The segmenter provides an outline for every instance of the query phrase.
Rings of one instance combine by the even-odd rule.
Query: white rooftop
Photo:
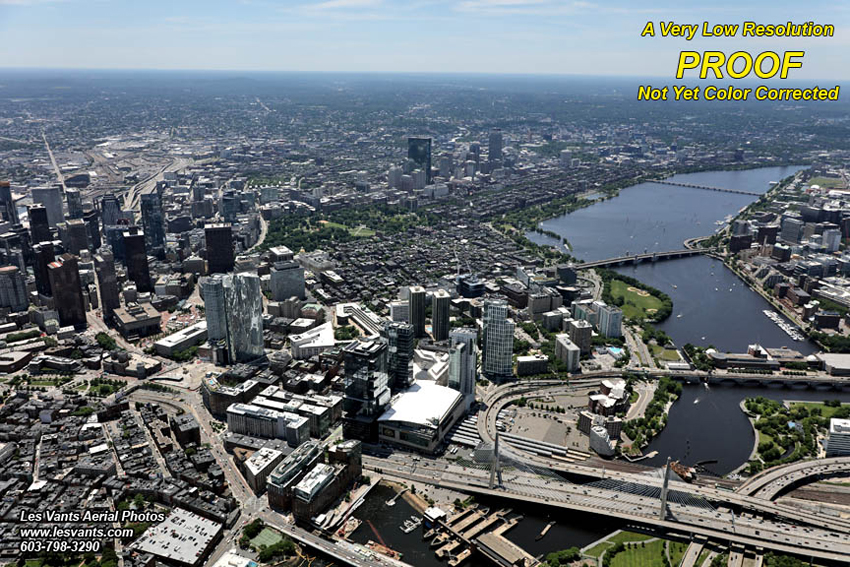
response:
[[[447,387],[438,385],[434,382],[421,380],[417,380],[410,388],[398,395],[392,400],[390,408],[380,416],[379,421],[391,421],[411,423],[421,425],[436,426],[452,409],[461,397],[460,392]]]
[[[830,418],[830,434],[850,434],[850,419]]]
[[[190,565],[198,563],[212,541],[222,529],[222,525],[218,523],[181,508],[175,508],[164,521],[150,527],[131,546],[135,548],[161,558]]]

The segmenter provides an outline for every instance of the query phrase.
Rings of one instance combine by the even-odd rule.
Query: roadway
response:
[[[140,196],[153,191],[157,182],[163,179],[165,171],[178,171],[195,162],[190,158],[184,158],[175,158],[170,164],[163,166],[155,173],[129,188],[125,196],[124,204],[124,208],[130,210],[138,210],[140,205]]]
[[[506,498],[618,518],[629,522],[650,526],[671,532],[702,536],[715,541],[737,543],[743,546],[761,547],[784,553],[803,554],[834,561],[847,561],[850,557],[850,539],[847,534],[815,527],[804,527],[782,521],[745,514],[737,515],[726,509],[716,509],[698,501],[679,502],[674,498],[668,501],[667,517],[663,520],[659,519],[659,498],[653,493],[627,492],[547,478],[513,469],[504,472],[502,485],[492,489],[488,488],[489,471],[465,467],[445,461],[422,458],[418,461],[411,461],[405,454],[382,459],[364,456],[364,468],[412,482],[421,482],[467,493]]]
[[[757,475],[749,479],[737,489],[740,494],[771,500],[776,498],[787,489],[821,478],[832,476],[850,474],[850,457],[844,456],[797,462],[763,471]]]
[[[55,172],[57,177],[57,179],[62,188],[63,194],[64,195],[66,188],[65,183],[64,176],[61,171],[55,158],[46,136],[46,132],[42,131],[42,136],[50,161]]]

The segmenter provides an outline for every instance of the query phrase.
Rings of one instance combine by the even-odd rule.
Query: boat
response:
[[[437,532],[436,528],[433,528],[429,530],[425,532],[424,531],[423,538],[424,540],[428,540],[434,537],[437,533]]]
[[[410,533],[419,527],[422,523],[422,519],[412,515],[410,519],[405,520],[403,524],[400,528],[404,533]]]
[[[556,522],[554,521],[550,521],[542,530],[535,539],[535,541],[538,541],[545,537],[548,532]]]
[[[403,556],[402,553],[396,551],[386,546],[376,542],[369,540],[365,547],[375,552],[396,560],[401,560]]]
[[[799,332],[798,328],[782,319],[782,317],[777,313],[771,310],[763,310],[763,313],[769,318],[793,340],[798,341],[804,340],[804,336]]]
[[[677,318],[682,318],[682,314],[681,313],[677,315]]]

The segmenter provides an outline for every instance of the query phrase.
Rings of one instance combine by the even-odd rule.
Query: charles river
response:
[[[557,233],[568,240],[576,257],[588,261],[639,253],[681,249],[685,239],[713,234],[723,221],[753,201],[752,196],[649,183],[644,183],[620,191],[620,195],[566,215],[540,223],[541,228]],[[700,256],[655,263],[644,263],[617,269],[668,294],[673,302],[673,315],[659,325],[680,347],[688,342],[702,346],[713,346],[723,351],[745,352],[749,344],[758,343],[768,347],[787,346],[808,355],[817,349],[811,342],[794,342],[762,312],[771,306],[716,259]],[[712,460],[705,468],[717,474],[727,474],[746,462],[753,448],[754,434],[748,421],[738,407],[742,399],[759,395],[776,399],[817,400],[837,398],[850,403],[850,393],[826,391],[712,386],[686,386],[682,397],[671,409],[667,426],[646,451],[658,451],[658,455],[643,464],[662,465],[668,456],[690,465]],[[712,171],[674,176],[672,181],[762,193],[769,189],[770,181],[779,181],[797,171],[801,167],[774,167],[739,171]],[[554,244],[554,239],[532,232],[527,237],[540,244]]]
[[[588,261],[639,253],[682,249],[684,239],[713,234],[723,221],[753,201],[752,196],[646,183],[622,190],[619,196],[543,223],[539,226],[569,240],[573,256]],[[671,318],[659,325],[680,347],[688,342],[734,352],[746,351],[747,345],[756,342],[766,346],[787,346],[809,355],[817,346],[806,342],[794,342],[762,313],[771,306],[718,261],[702,256],[620,268],[621,272],[668,293],[674,304]],[[667,428],[646,449],[659,454],[641,464],[661,466],[669,456],[691,466],[703,462],[707,472],[724,475],[746,463],[753,448],[754,432],[738,405],[746,397],[764,396],[776,399],[809,400],[839,399],[850,403],[850,392],[719,386],[688,385],[670,411]],[[589,514],[567,514],[531,505],[516,506],[508,501],[481,501],[493,509],[511,506],[525,518],[505,535],[534,555],[589,543],[622,526],[618,521]],[[397,527],[415,511],[401,498],[392,509],[384,504],[392,494],[391,488],[378,486],[354,515],[364,521],[352,537],[356,542],[381,541],[403,553],[405,562],[426,567],[443,565],[423,541],[419,530],[404,535]],[[767,191],[770,181],[780,181],[801,167],[776,167],[742,171],[705,172],[674,176],[673,181],[758,192]],[[533,232],[526,235],[536,243],[559,245],[558,240]],[[535,535],[556,515],[558,522],[544,539],[537,541]],[[466,565],[474,567],[487,564],[474,556]]]

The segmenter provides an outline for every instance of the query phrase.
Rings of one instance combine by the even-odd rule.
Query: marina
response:
[[[764,310],[763,313],[770,319],[794,341],[803,341],[805,338],[796,326],[787,322],[777,313],[771,310]]]

